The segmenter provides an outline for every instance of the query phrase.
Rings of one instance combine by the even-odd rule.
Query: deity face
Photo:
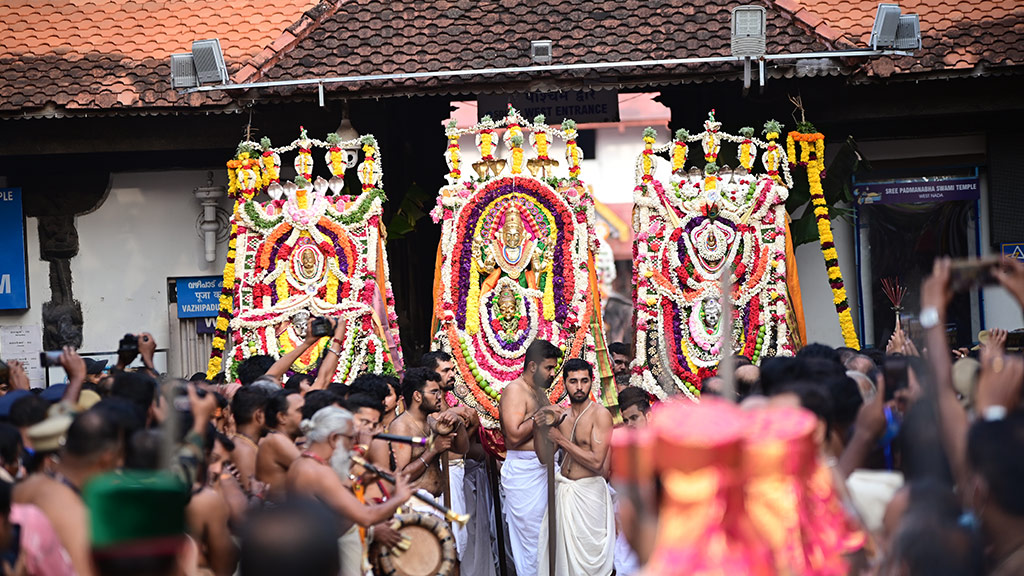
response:
[[[498,302],[498,307],[502,317],[506,318],[510,318],[514,316],[516,305],[516,300],[514,295],[509,288],[505,288],[500,292]]]
[[[311,278],[315,275],[316,269],[316,258],[311,250],[307,250],[302,253],[301,260],[301,268],[304,276]]]
[[[703,320],[705,325],[710,328],[713,328],[717,326],[719,322],[721,314],[721,306],[717,299],[709,297],[703,300],[703,307],[704,315]]]
[[[521,246],[524,232],[520,216],[517,210],[511,209],[507,213],[502,230],[502,236],[505,246],[514,248]]]

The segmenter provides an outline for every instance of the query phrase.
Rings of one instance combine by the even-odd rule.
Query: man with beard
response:
[[[307,448],[289,468],[287,475],[287,486],[290,497],[315,498],[338,515],[338,536],[344,535],[354,523],[364,527],[375,526],[374,539],[381,542],[388,550],[402,541],[401,535],[380,523],[391,518],[399,507],[411,497],[412,491],[404,474],[397,475],[397,483],[390,499],[384,502],[370,505],[362,503],[348,488],[344,480],[348,479],[351,460],[350,454],[354,438],[351,412],[335,406],[328,406],[318,411],[311,419],[302,421],[301,429],[307,440]]]
[[[290,465],[301,455],[295,443],[301,433],[300,426],[302,419],[303,396],[296,390],[285,390],[274,393],[266,404],[265,419],[268,433],[259,443],[256,459],[256,479],[267,485],[267,499],[272,502],[280,502],[284,494],[287,472]]]
[[[535,437],[535,417],[539,409],[549,404],[546,391],[552,382],[558,359],[562,356],[561,351],[548,340],[535,340],[527,347],[522,376],[505,387],[499,401],[499,419],[507,453],[506,460],[501,469],[501,480],[505,501],[505,516],[509,529],[509,538],[517,574],[524,575],[538,574],[537,547],[541,523],[547,507],[547,477],[544,463],[552,457],[547,443]]]
[[[395,443],[394,447],[396,470],[409,476],[410,481],[417,481],[420,488],[425,490],[436,498],[443,492],[439,460],[446,457],[449,451],[462,455],[468,450],[468,437],[464,421],[456,411],[447,409],[442,398],[441,377],[437,372],[424,368],[413,368],[406,373],[402,383],[402,391],[407,410],[392,423],[390,432],[398,435],[428,437],[433,430],[437,433],[431,445],[426,447]]]
[[[612,414],[592,399],[593,367],[585,360],[574,358],[565,362],[563,369],[565,388],[570,400],[569,411],[556,405],[541,409],[559,416],[553,420],[559,423],[549,429],[549,437],[564,453],[560,474],[556,475],[556,533],[555,546],[556,574],[550,576],[606,576],[612,573],[615,538],[615,523],[613,505],[605,476],[609,470],[610,439],[613,427]],[[549,558],[546,514],[540,525],[540,566],[546,566]],[[568,418],[559,417],[567,412]]]

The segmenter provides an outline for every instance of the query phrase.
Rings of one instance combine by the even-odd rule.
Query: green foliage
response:
[[[431,194],[414,182],[410,186],[394,215],[387,224],[387,240],[402,239],[415,229],[416,223],[428,213],[426,206],[433,198]]]
[[[643,138],[656,138],[657,134],[655,129],[651,127],[648,127],[644,129],[643,134]]]
[[[675,139],[678,141],[685,141],[689,139],[690,133],[685,129],[678,129],[675,134]]]
[[[853,217],[853,209],[839,204],[853,204],[852,184],[853,176],[858,172],[871,170],[870,164],[862,155],[853,137],[849,135],[827,168],[822,182],[823,192],[829,211],[830,219],[842,218],[847,220]],[[808,182],[802,173],[798,177],[794,177],[794,185],[786,202],[786,209],[794,219],[790,225],[794,247],[807,243],[818,241],[818,231],[813,211],[810,207],[810,194]],[[803,207],[803,211],[799,218],[794,217]]]
[[[536,125],[541,125],[545,124],[546,120],[546,119],[545,115],[541,114],[539,114],[534,118],[533,123]]]
[[[457,121],[454,119],[450,119],[448,123],[447,124],[447,129],[452,130],[456,129],[457,127]]]
[[[770,120],[764,124],[764,128],[762,132],[764,134],[772,133],[773,132],[781,134],[784,125],[776,120]]]
[[[562,130],[564,131],[575,130],[577,126],[576,121],[569,119],[565,119],[562,124]]]
[[[262,137],[260,141],[260,146],[265,150],[269,150],[272,146],[271,141],[269,137]]]
[[[817,132],[817,131],[813,124],[809,122],[805,121],[797,122],[797,132],[804,134],[813,134]]]
[[[338,146],[341,141],[341,137],[335,132],[330,132],[326,138],[326,142],[332,146]]]
[[[742,127],[739,131],[740,135],[746,138],[753,138],[755,131],[753,127],[746,126],[748,127]]]

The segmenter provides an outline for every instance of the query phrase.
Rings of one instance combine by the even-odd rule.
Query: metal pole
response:
[[[184,94],[203,92],[293,86],[416,79],[439,78],[480,75],[488,75],[595,69],[608,69],[630,67],[671,66],[676,65],[739,62],[744,58],[736,56],[707,57],[590,63],[472,69],[408,73],[402,73],[304,79],[236,84],[224,84],[191,88],[178,92]],[[788,60],[885,56],[914,56],[913,52],[898,50],[849,50],[845,51],[799,53],[795,54],[774,54],[761,56],[762,60]]]
[[[504,519],[503,520],[500,498],[501,498],[496,457],[488,451],[485,458],[487,469],[487,474],[490,482],[495,519],[495,529],[498,548],[498,560],[499,576],[508,576],[507,564],[507,552],[505,549],[505,542]]]

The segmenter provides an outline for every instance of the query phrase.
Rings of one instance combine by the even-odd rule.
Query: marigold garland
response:
[[[853,321],[835,247],[833,235],[820,175],[824,172],[824,135],[820,133],[803,133],[792,131],[787,136],[787,154],[789,162],[793,165],[796,158],[796,142],[800,147],[800,164],[805,165],[808,179],[813,210],[819,234],[819,240],[833,296],[833,301],[838,315],[845,346],[858,350],[860,349],[859,341]]]

